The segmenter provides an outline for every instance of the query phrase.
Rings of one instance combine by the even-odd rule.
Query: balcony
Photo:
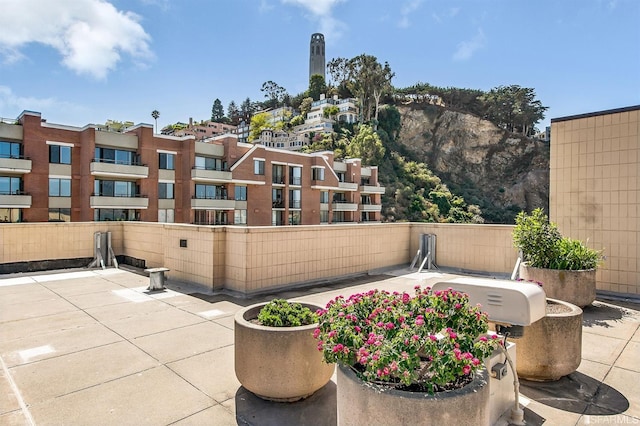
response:
[[[4,193],[0,193],[0,207],[5,208],[30,208],[32,204],[32,198],[29,194],[22,192],[17,192],[10,194]]]
[[[338,187],[343,190],[351,191],[355,191],[358,190],[358,185],[357,183],[339,182],[338,183]]]
[[[235,207],[235,200],[231,200],[224,198],[191,198],[191,208],[201,210],[233,210]]]
[[[91,175],[97,176],[114,177],[138,179],[143,178],[148,178],[148,167],[144,165],[124,164],[115,163],[110,161],[98,159],[94,159],[90,166],[90,171]]]
[[[358,211],[358,204],[348,202],[345,200],[334,200],[332,204],[332,210],[335,211],[346,211],[353,212]]]
[[[136,209],[148,209],[149,199],[145,196],[115,196],[93,195],[90,198],[90,208],[113,208]]]
[[[359,186],[359,191],[364,194],[384,194],[386,188],[381,186],[363,185]]]
[[[32,169],[32,160],[25,158],[4,158],[0,157],[0,172],[6,172],[16,174],[23,174],[30,173]]]
[[[381,210],[382,205],[380,204],[360,204],[360,211],[367,212],[380,212]]]
[[[196,181],[217,182],[230,182],[232,179],[232,172],[223,170],[218,170],[198,168],[194,167],[191,172],[191,176],[192,180]]]

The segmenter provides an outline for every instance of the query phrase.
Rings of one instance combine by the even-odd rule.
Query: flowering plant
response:
[[[314,334],[325,361],[342,363],[353,367],[363,380],[376,383],[392,385],[400,389],[432,393],[461,387],[472,380],[474,372],[483,368],[483,359],[490,355],[499,343],[497,336],[486,337],[488,326],[487,315],[480,310],[479,306],[471,306],[467,295],[450,289],[443,291],[430,292],[430,288],[422,289],[417,285],[414,297],[405,292],[401,293],[376,290],[355,294],[346,299],[340,295],[328,303],[326,308],[318,311],[319,325]]]

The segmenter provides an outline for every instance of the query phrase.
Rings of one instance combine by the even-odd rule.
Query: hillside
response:
[[[408,160],[426,164],[427,168],[442,181],[452,193],[462,197],[466,203],[479,206],[485,223],[512,223],[516,214],[521,210],[530,211],[537,207],[548,209],[549,181],[549,144],[505,131],[491,122],[472,115],[433,105],[396,106],[400,116],[399,130],[384,143],[388,152],[396,152]],[[398,187],[397,176],[383,176],[392,171],[390,166],[381,169],[381,180],[392,189]],[[388,193],[386,201],[392,211],[397,198]]]

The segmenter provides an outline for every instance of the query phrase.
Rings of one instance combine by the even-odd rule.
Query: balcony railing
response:
[[[193,180],[213,182],[228,182],[232,180],[232,172],[228,171],[228,169],[222,168],[210,169],[212,168],[193,167],[191,171],[191,176]]]
[[[146,195],[136,194],[115,194],[93,193],[90,198],[90,208],[119,208],[140,209],[144,209],[148,208],[149,200]]]
[[[0,171],[6,171],[12,173],[18,173],[23,174],[31,172],[32,168],[32,161],[27,157],[20,155],[21,156],[9,155],[0,155]]]
[[[272,183],[275,184],[279,184],[283,185],[285,184],[285,180],[284,176],[277,175],[273,175],[275,176],[272,176]]]
[[[106,163],[119,165],[140,166],[147,166],[146,164],[142,164],[141,162],[137,160],[129,161],[121,160],[117,160],[101,158],[94,158],[93,157],[92,162],[101,163]]]
[[[32,198],[30,194],[23,191],[0,191],[0,205],[10,208],[27,208],[31,207],[32,203]]]
[[[303,180],[299,177],[290,177],[289,182],[290,185],[294,185],[299,186],[301,185],[301,180]]]
[[[99,159],[94,158],[90,165],[90,171],[92,175],[99,176],[112,176],[136,178],[148,178],[148,166],[134,162]]]

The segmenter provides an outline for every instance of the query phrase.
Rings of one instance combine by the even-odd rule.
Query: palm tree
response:
[[[160,114],[160,112],[156,110],[153,110],[151,114],[155,121],[155,131],[157,134],[157,119],[159,118]]]

